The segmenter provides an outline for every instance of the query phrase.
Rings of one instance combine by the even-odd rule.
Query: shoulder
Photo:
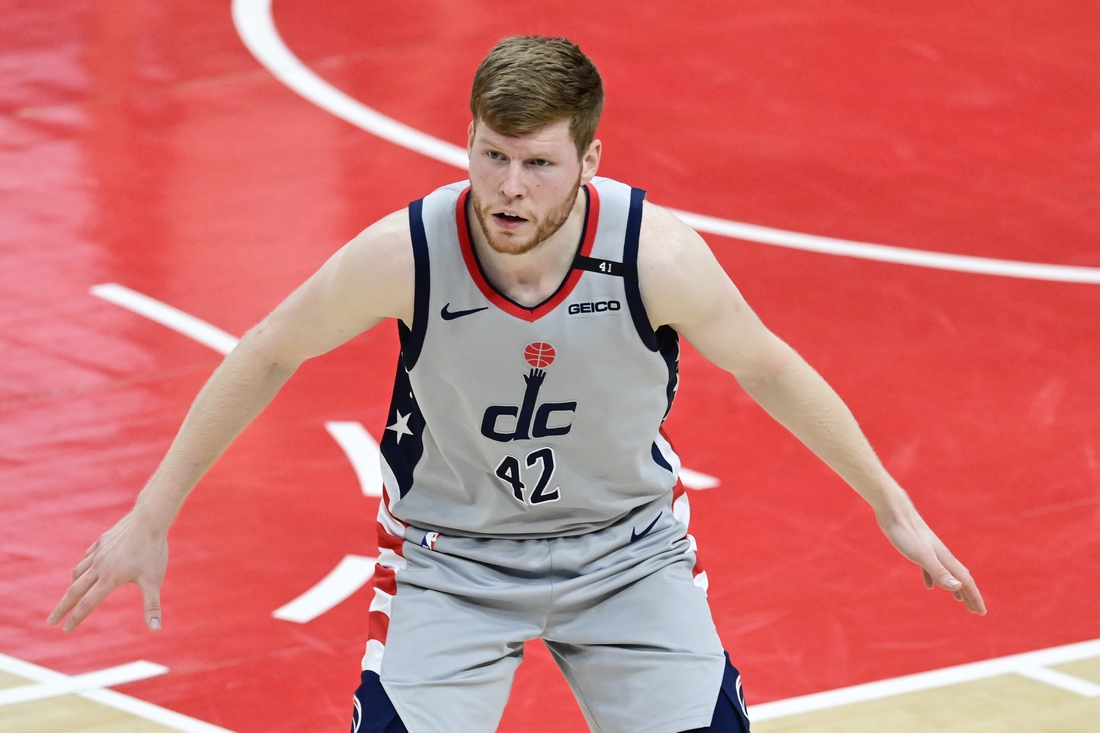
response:
[[[415,270],[408,210],[403,209],[385,216],[359,233],[334,257],[331,280],[337,300],[350,310],[380,317],[392,317],[411,323]]]
[[[654,328],[664,325],[678,326],[706,314],[699,312],[710,307],[712,299],[724,290],[729,281],[707,244],[700,235],[667,209],[645,201],[639,237],[638,267],[639,281],[643,302]]]

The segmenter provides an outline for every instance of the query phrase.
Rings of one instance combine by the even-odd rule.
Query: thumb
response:
[[[162,612],[160,598],[160,589],[158,585],[144,584],[141,587],[143,598],[143,605],[145,621],[149,629],[153,631],[159,631],[161,628],[161,618]]]

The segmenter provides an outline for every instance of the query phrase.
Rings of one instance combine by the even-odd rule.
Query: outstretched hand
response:
[[[930,589],[938,586],[950,592],[956,600],[964,603],[970,612],[981,615],[986,613],[985,604],[970,573],[952,554],[933,532],[910,504],[904,510],[888,518],[878,517],[880,528],[896,549],[907,558],[921,567],[925,586]]]
[[[58,605],[49,616],[48,624],[55,625],[71,612],[63,628],[67,632],[74,630],[110,593],[125,583],[136,583],[142,591],[145,622],[154,631],[161,629],[160,589],[167,569],[168,549],[166,532],[157,530],[147,525],[131,511],[87,549],[84,558],[73,571],[71,584]]]

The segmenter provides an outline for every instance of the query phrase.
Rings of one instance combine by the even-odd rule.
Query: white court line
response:
[[[679,474],[679,478],[681,482],[687,488],[697,490],[704,490],[714,488],[720,485],[720,480],[715,477],[689,469],[681,467]]]
[[[28,687],[47,687],[51,689],[70,688],[64,694],[77,694],[82,697],[137,716],[184,733],[234,733],[228,730],[114,691],[101,688],[109,684],[119,684],[168,672],[166,667],[143,661],[82,675],[70,676],[0,653],[0,671],[34,681],[39,685],[3,689],[0,694],[15,693]]]
[[[1100,685],[1091,682],[1059,671],[1040,666],[1026,667],[1014,670],[1016,674],[1060,688],[1090,698],[1100,697]]]
[[[321,581],[297,598],[274,611],[271,616],[279,619],[301,623],[306,623],[321,615],[345,600],[367,583],[373,575],[377,558],[352,555],[347,555]]]
[[[271,10],[272,0],[232,0],[232,15],[238,34],[253,56],[278,79],[295,92],[333,115],[385,140],[464,170],[468,167],[468,157],[464,149],[433,137],[379,113],[334,87],[303,64],[283,42],[275,25]],[[681,211],[673,212],[699,231],[761,243],[834,255],[953,271],[1052,281],[1100,284],[1100,268],[1035,263],[934,252],[843,240],[764,227]]]
[[[237,344],[239,339],[195,317],[168,305],[118,284],[109,283],[92,286],[91,293],[96,296],[139,314],[193,339],[222,354],[228,354]]]
[[[773,719],[942,687],[1016,673],[1050,684],[1055,675],[1064,683],[1066,677],[1087,685],[1093,684],[1049,669],[1053,676],[1034,672],[1037,668],[1100,657],[1100,639],[1091,641],[1030,652],[864,684],[789,699],[749,706],[750,719],[756,721]],[[1064,684],[1057,685],[1067,690]]]
[[[1100,284],[1100,268],[1070,266],[997,259],[912,249],[877,244],[858,242],[800,233],[725,220],[688,212],[670,209],[676,215],[696,230],[739,239],[806,251],[936,269],[1038,280]]]
[[[128,664],[56,680],[39,682],[0,690],[0,706],[9,705],[72,694],[76,694],[144,679],[164,674],[168,671],[167,667],[145,661],[139,661]]]
[[[344,451],[358,478],[363,494],[370,497],[382,497],[382,479],[378,444],[361,423],[352,421],[345,422],[337,421],[325,422],[325,428]]]
[[[283,44],[271,16],[271,1],[245,2],[234,0],[232,10],[234,23],[245,45],[264,66],[283,83],[313,103],[340,118],[377,136],[457,167],[466,168],[468,164],[466,152],[462,149],[407,126],[364,105],[331,86],[307,67]]]

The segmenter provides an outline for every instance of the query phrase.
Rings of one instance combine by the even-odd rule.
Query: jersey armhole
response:
[[[655,352],[661,349],[658,334],[653,330],[640,293],[640,287],[638,278],[624,278],[625,293],[632,319],[639,336],[646,347]],[[637,267],[641,223],[646,192],[638,188],[631,188],[630,203],[625,233],[623,265],[636,273]]]
[[[424,342],[429,314],[430,279],[429,254],[423,219],[423,198],[410,203],[408,207],[415,273],[414,286],[414,310],[411,328],[398,320],[398,328],[404,364],[406,368],[411,370],[417,361]]]

